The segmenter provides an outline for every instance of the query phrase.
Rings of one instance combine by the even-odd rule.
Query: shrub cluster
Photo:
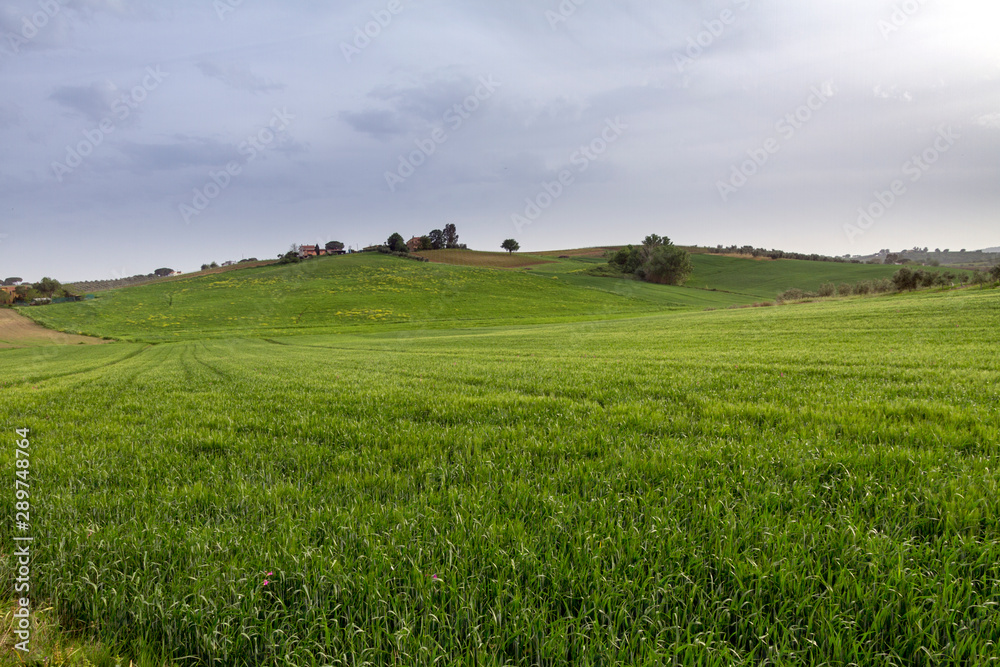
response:
[[[892,280],[897,290],[902,291],[910,291],[922,288],[940,287],[953,285],[956,279],[962,284],[982,285],[990,283],[993,279],[991,273],[976,270],[971,273],[958,276],[951,272],[940,273],[921,269],[914,270],[904,266],[894,274]]]
[[[778,302],[793,301],[811,298],[824,298],[836,296],[866,295],[887,293],[896,291],[896,287],[890,279],[879,279],[860,281],[854,284],[844,283],[837,285],[828,282],[821,285],[815,293],[796,288],[788,289],[778,296]]]
[[[646,237],[641,246],[630,246],[607,253],[609,271],[614,275],[632,275],[641,280],[654,283],[672,285],[682,285],[693,270],[689,252],[673,245],[669,238],[653,234]]]

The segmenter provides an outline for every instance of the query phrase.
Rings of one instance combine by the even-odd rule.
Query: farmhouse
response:
[[[343,249],[336,250],[327,248],[317,245],[301,245],[299,251],[299,257],[302,259],[321,256],[342,255],[347,254],[347,251]]]
[[[325,250],[316,245],[302,245],[300,248],[299,256],[304,258],[320,256],[326,254]]]
[[[12,286],[0,286],[0,291],[6,292],[11,294],[13,295],[15,294],[16,286],[10,285]]]
[[[407,247],[410,252],[415,252],[420,250],[421,246],[421,241],[419,237],[414,236],[406,243]]]

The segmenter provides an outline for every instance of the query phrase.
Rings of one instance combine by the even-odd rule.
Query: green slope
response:
[[[795,260],[757,260],[706,254],[691,255],[695,270],[686,286],[691,288],[714,289],[768,300],[772,300],[786,290],[794,288],[815,292],[822,283],[831,282],[837,284],[845,282],[853,284],[863,280],[890,278],[901,267],[893,266]]]
[[[23,313],[56,330],[127,340],[159,342],[208,337],[246,336],[269,337],[292,333],[327,333],[356,331],[388,326],[403,329],[501,325],[618,318],[672,310],[701,310],[771,300],[791,286],[814,291],[824,282],[848,282],[892,276],[897,267],[782,260],[763,261],[707,255],[693,255],[695,272],[685,287],[659,286],[638,281],[585,275],[585,270],[604,261],[594,258],[563,259],[521,269],[501,269],[420,262],[374,254],[313,259],[302,264],[253,268],[110,291],[92,301],[21,309]]]
[[[225,336],[269,336],[297,332],[346,332],[388,326],[412,328],[491,325],[610,318],[675,309],[734,304],[733,297],[622,281],[605,281],[577,276],[424,263],[374,254],[313,259],[297,265],[264,267],[106,292],[93,301],[21,309],[24,313],[51,328],[128,340],[163,341]]]

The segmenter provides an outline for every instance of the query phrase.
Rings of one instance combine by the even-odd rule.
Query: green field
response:
[[[557,262],[549,272],[442,266],[381,257],[347,257],[115,291],[92,302],[29,310],[52,326],[145,342],[0,351],[0,394],[9,448],[16,428],[31,428],[32,596],[52,608],[68,635],[99,642],[145,665],[845,665],[985,665],[1000,662],[1000,424],[1000,291],[981,288],[841,300],[791,306],[704,312],[698,298],[725,300],[733,295],[582,276],[583,260]],[[13,491],[0,495],[0,512],[14,516]],[[0,566],[11,581],[15,563],[6,549]],[[722,286],[739,282],[719,274],[705,283]],[[11,545],[12,525],[2,522],[0,540]],[[346,310],[389,313],[345,317]]]
[[[772,300],[779,294],[792,288],[815,292],[822,283],[831,282],[837,284],[844,282],[854,284],[863,280],[873,280],[892,277],[899,267],[888,265],[874,265],[796,260],[761,260],[738,258],[708,254],[696,254],[691,257],[696,270],[686,286],[696,288],[714,289],[757,298]]]

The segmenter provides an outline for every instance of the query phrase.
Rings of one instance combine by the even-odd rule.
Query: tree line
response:
[[[842,257],[832,257],[814,253],[808,254],[784,251],[780,250],[759,248],[748,245],[741,246],[733,245],[726,247],[719,245],[713,249],[709,249],[709,254],[734,254],[751,256],[757,258],[765,257],[772,259],[791,259],[807,261],[813,261],[860,264],[861,260]]]
[[[468,247],[464,244],[460,244],[456,225],[449,223],[442,229],[431,230],[428,234],[418,237],[419,244],[416,250],[465,249]],[[391,252],[406,253],[410,250],[405,239],[398,232],[392,234],[388,239],[385,245]]]

